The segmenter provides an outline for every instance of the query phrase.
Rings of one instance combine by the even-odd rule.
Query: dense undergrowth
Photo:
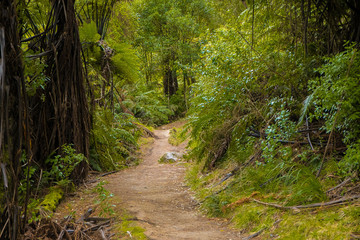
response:
[[[284,22],[281,17],[289,19],[295,17],[287,14],[288,2],[276,1],[265,5],[259,3],[247,8],[242,8],[236,18],[229,17],[219,28],[206,32],[201,40],[201,61],[195,67],[197,80],[193,87],[188,116],[191,134],[189,159],[194,160],[194,165],[188,174],[189,185],[197,192],[202,208],[209,216],[231,218],[234,225],[246,233],[263,231],[267,238],[292,239],[346,239],[359,230],[359,219],[358,200],[348,202],[342,207],[322,207],[296,211],[286,210],[286,207],[326,202],[349,196],[359,196],[359,164],[359,83],[360,55],[357,44],[346,42],[338,53],[322,55],[323,42],[315,39],[305,43],[288,33],[294,30],[289,22]],[[313,21],[312,27],[306,30],[315,34],[319,30]],[[280,210],[265,204],[274,203],[285,208]],[[290,4],[293,9],[301,10],[302,5]],[[310,6],[312,13],[316,15],[316,6]],[[330,190],[344,181],[338,188]]]

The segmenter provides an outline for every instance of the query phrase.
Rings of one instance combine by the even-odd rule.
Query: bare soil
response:
[[[228,228],[226,221],[215,220],[211,220],[202,215],[198,210],[198,206],[196,201],[193,197],[190,190],[184,183],[185,169],[184,164],[179,163],[169,164],[161,164],[157,162],[165,152],[183,152],[185,147],[185,143],[178,146],[173,146],[168,143],[169,129],[175,125],[168,125],[154,132],[159,137],[147,146],[142,147],[142,157],[143,161],[138,166],[104,177],[109,183],[105,187],[111,192],[122,202],[117,204],[124,208],[132,215],[138,219],[138,224],[146,230],[145,233],[150,239],[157,240],[219,240],[240,239],[240,233]]]

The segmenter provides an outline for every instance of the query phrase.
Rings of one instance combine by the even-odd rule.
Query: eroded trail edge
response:
[[[169,129],[155,130],[155,134],[159,137],[147,148],[143,148],[142,156],[143,160],[139,166],[125,170],[105,178],[109,183],[106,188],[123,201],[118,204],[125,208],[132,215],[139,219],[139,225],[145,229],[145,233],[150,239],[163,240],[186,239],[193,240],[197,239],[204,240],[240,239],[239,233],[231,230],[226,227],[226,222],[222,221],[209,220],[200,213],[196,207],[196,203],[190,193],[189,188],[184,184],[185,167],[180,164],[159,164],[158,161],[162,155],[168,152],[177,152],[181,153],[185,149],[185,144],[178,146],[173,146],[168,143],[169,131]]]

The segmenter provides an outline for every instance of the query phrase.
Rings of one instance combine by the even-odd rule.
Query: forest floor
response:
[[[199,212],[198,204],[189,188],[184,181],[186,167],[184,163],[178,162],[171,164],[162,164],[157,161],[167,152],[176,152],[181,154],[185,151],[186,143],[183,143],[178,146],[171,145],[168,141],[170,129],[177,127],[183,123],[179,122],[160,127],[154,132],[157,137],[152,141],[141,146],[141,156],[142,160],[140,165],[100,178],[108,183],[103,187],[114,195],[110,203],[116,205],[115,214],[123,215],[125,211],[136,224],[145,230],[144,233],[148,239],[159,240],[231,240],[240,239],[241,236],[239,232],[229,228],[227,220],[221,219],[209,219]],[[87,208],[93,204],[96,193],[93,191],[84,191],[72,198],[68,199],[60,205],[59,209],[63,209],[56,213],[57,217],[64,217],[66,211],[76,211],[79,213],[85,212]],[[121,239],[135,239],[130,231],[126,231],[129,236]],[[96,187],[93,182],[92,187],[88,186],[89,189]]]

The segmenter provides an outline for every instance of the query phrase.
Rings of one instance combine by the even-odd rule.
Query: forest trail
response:
[[[173,146],[168,143],[169,133],[169,125],[159,130],[155,130],[155,134],[159,137],[149,146],[142,147],[142,156],[143,160],[139,166],[128,169],[104,178],[108,181],[106,188],[122,201],[119,205],[126,209],[130,214],[138,219],[138,224],[146,230],[145,233],[149,239],[158,240],[219,240],[240,239],[240,233],[232,231],[226,227],[227,223],[223,221],[213,220],[208,219],[199,212],[196,206],[196,202],[191,195],[188,187],[184,184],[185,167],[180,164],[159,164],[158,161],[165,152],[180,152],[184,151],[185,145]]]

